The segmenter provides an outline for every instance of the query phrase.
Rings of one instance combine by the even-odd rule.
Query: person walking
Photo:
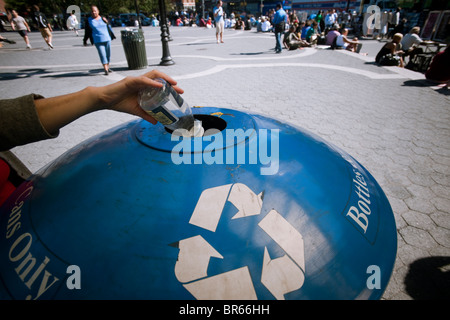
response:
[[[46,17],[43,13],[39,11],[39,7],[35,4],[33,7],[34,12],[33,15],[33,19],[37,26],[43,38],[47,44],[51,49],[53,49],[52,40],[52,33],[53,31],[50,24],[48,22]]]
[[[88,20],[89,25],[92,31],[92,36],[93,40],[98,52],[100,59],[104,69],[105,75],[109,75],[108,74],[113,71],[109,68],[111,52],[111,42],[112,38],[110,32],[108,21],[104,18],[99,15],[99,9],[95,6],[91,6],[91,16]]]
[[[222,6],[222,2],[223,1],[219,0],[213,10],[216,27],[216,39],[218,44],[220,43],[224,43],[223,39],[224,23],[224,12]]]
[[[275,51],[276,53],[280,53],[282,52],[281,39],[281,34],[284,33],[285,28],[287,21],[287,15],[283,8],[282,7],[281,3],[276,4],[276,11],[274,15],[272,23],[273,23],[275,33],[276,43]]]
[[[66,25],[69,30],[73,30],[75,32],[76,36],[79,36],[77,28],[78,26],[78,22],[76,17],[74,13],[76,11],[74,10],[69,14],[71,15],[67,18]]]
[[[11,21],[11,26],[13,30],[17,30],[20,35],[21,35],[25,42],[27,47],[27,49],[31,49],[31,47],[27,33],[28,32],[26,31],[31,32],[29,25],[27,23],[23,17],[19,16],[17,12],[14,10],[12,10],[12,15],[13,17]]]

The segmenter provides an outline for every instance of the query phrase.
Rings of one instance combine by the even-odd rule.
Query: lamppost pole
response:
[[[138,0],[135,0],[134,3],[135,3],[135,7],[138,23],[139,29],[142,29],[140,17],[140,12],[139,7],[137,1]]]
[[[161,38],[163,54],[160,64],[164,66],[173,65],[175,62],[172,60],[168,44],[169,39],[167,22],[166,13],[165,1],[163,0],[158,0],[159,2],[160,22],[161,34]]]

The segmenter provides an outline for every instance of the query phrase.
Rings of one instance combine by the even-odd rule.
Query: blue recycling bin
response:
[[[220,108],[193,108],[194,116],[203,122],[205,133],[204,137],[190,138],[170,133],[160,124],[152,125],[142,120],[131,121],[91,138],[70,150],[40,170],[18,188],[0,209],[0,298],[5,299],[242,299],[284,300],[295,299],[380,299],[387,285],[393,269],[397,248],[396,228],[393,213],[385,194],[370,173],[348,154],[309,132],[264,116]]]

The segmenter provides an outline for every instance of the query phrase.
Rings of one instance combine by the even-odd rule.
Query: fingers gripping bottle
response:
[[[162,88],[147,87],[140,90],[138,100],[141,107],[156,120],[172,131],[179,129],[184,129],[188,131],[190,136],[198,136],[198,123],[193,123],[199,121],[194,119],[190,107],[178,93],[163,79],[159,78],[154,80],[163,84]]]

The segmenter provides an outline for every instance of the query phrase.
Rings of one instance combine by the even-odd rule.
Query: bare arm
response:
[[[50,133],[54,133],[64,126],[84,115],[93,112],[104,109],[108,109],[127,113],[139,116],[155,125],[156,120],[147,114],[138,104],[138,93],[140,89],[146,86],[157,87],[162,87],[161,83],[151,80],[157,78],[162,78],[172,84],[177,92],[182,93],[184,91],[176,86],[176,81],[167,75],[159,71],[153,70],[141,76],[135,77],[128,77],[116,83],[102,87],[89,87],[77,92],[51,98],[41,99],[35,100],[36,109],[40,120],[44,128]]]
[[[350,40],[345,36],[343,36],[343,41],[350,44],[357,44],[360,42],[358,41]]]
[[[390,49],[392,55],[401,54],[405,53],[401,50],[397,50],[398,46],[397,44],[391,42],[386,44],[386,48]]]
[[[25,21],[24,20],[24,24],[26,27],[28,32],[31,32],[30,28],[27,22]]]

